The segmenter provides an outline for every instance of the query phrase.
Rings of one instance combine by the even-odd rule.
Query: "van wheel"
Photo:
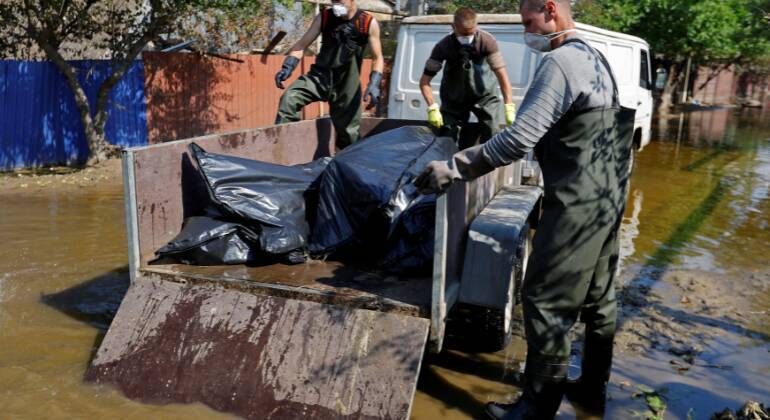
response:
[[[517,248],[516,257],[513,262],[513,268],[508,284],[507,303],[504,309],[494,309],[468,304],[458,304],[449,318],[447,332],[447,345],[454,348],[475,352],[490,352],[499,351],[508,346],[514,333],[522,334],[520,311],[516,311],[516,305],[520,303],[521,287],[531,247],[531,237],[528,223],[522,229]]]

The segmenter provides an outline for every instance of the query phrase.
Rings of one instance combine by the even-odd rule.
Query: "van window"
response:
[[[432,30],[422,31],[415,31],[413,41],[413,48],[406,54],[412,54],[412,57],[406,57],[411,66],[409,74],[410,84],[418,84],[423,73],[425,64],[437,42],[449,33],[444,29],[436,28]],[[439,72],[430,84],[438,86],[443,75],[443,72]]]
[[[618,85],[627,86],[635,84],[635,73],[634,68],[633,51],[632,47],[619,45],[615,44],[611,44],[609,48],[608,60],[612,65]]]
[[[511,84],[513,88],[525,88],[529,82],[531,63],[533,56],[530,49],[526,45],[524,41],[523,33],[497,33],[495,35],[501,52],[502,52],[506,65],[506,70]]]
[[[648,52],[644,50],[641,50],[640,69],[640,87],[647,90],[651,90],[652,89],[649,70],[650,66],[649,65]]]

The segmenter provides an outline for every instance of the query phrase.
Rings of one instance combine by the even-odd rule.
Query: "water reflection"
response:
[[[639,218],[642,208],[644,194],[642,190],[632,185],[628,203],[627,204],[630,214],[624,217],[621,227],[620,244],[620,256],[621,266],[624,265],[627,258],[635,254],[636,250],[634,245],[636,240],[640,233],[640,223]]]

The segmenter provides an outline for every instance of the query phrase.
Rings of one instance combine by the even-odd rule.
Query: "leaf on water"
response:
[[[646,394],[646,401],[649,407],[653,412],[657,414],[661,414],[666,408],[666,404],[661,397],[657,394]]]

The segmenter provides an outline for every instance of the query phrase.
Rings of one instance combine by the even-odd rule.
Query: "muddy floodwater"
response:
[[[688,113],[654,122],[651,144],[638,154],[622,234],[622,267],[619,283],[621,313],[607,418],[644,418],[654,414],[667,419],[707,418],[726,407],[736,409],[748,400],[770,403],[770,165],[770,111],[719,109]],[[128,286],[122,187],[117,176],[92,185],[60,187],[30,178],[25,183],[0,181],[0,418],[230,418],[200,405],[145,405],[126,399],[119,392],[83,383],[84,372]],[[482,405],[489,400],[507,401],[515,397],[526,345],[517,338],[507,350],[492,354],[470,354],[452,349],[424,361],[412,412],[414,420],[482,418]],[[579,372],[580,347],[578,330],[574,352],[574,375]],[[558,418],[575,418],[574,408],[564,402]]]

